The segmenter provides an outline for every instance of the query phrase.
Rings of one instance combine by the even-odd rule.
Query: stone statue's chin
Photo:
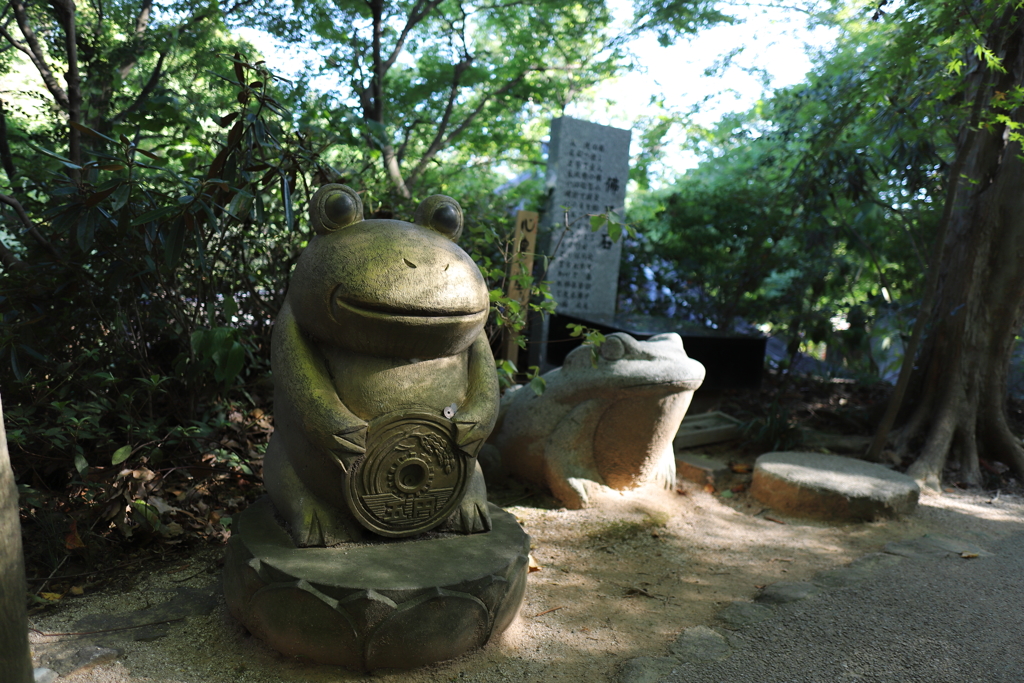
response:
[[[341,347],[360,353],[383,357],[430,359],[454,355],[467,349],[482,331],[488,315],[488,309],[465,314],[443,315],[415,311],[405,312],[377,310],[335,298],[332,307],[332,315],[339,329],[345,330],[344,338],[338,340]]]

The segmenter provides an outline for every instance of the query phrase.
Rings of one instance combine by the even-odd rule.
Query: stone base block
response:
[[[712,484],[716,490],[723,490],[732,484],[734,476],[732,471],[727,463],[719,459],[706,455],[700,454],[684,453],[676,456],[675,460],[676,464],[677,477],[700,484]]]
[[[491,504],[492,531],[473,535],[432,534],[412,539],[389,539],[370,544],[351,544],[330,548],[297,548],[277,518],[271,501],[265,496],[235,518],[235,529],[226,550],[224,585],[228,610],[252,633],[281,653],[362,671],[384,668],[411,668],[449,659],[481,646],[505,630],[517,614],[524,597],[528,567],[529,538],[512,515]]]
[[[796,516],[835,521],[868,521],[911,514],[917,506],[920,491],[913,479],[877,464],[840,456],[801,452],[773,452],[761,455],[756,461],[750,493],[758,500],[776,510]]]

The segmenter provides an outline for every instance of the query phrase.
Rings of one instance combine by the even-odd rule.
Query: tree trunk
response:
[[[917,444],[924,444],[909,473],[925,487],[938,490],[947,463],[957,470],[956,481],[972,485],[981,484],[979,456],[1004,462],[1024,479],[1024,449],[1009,429],[1006,417],[1007,378],[1015,338],[1024,320],[1024,152],[1019,141],[1012,140],[1010,125],[994,123],[963,132],[957,151],[960,176],[949,181],[955,183],[938,258],[932,294],[935,302],[907,400],[913,411],[895,436],[898,449],[904,453]],[[995,20],[985,42],[1003,61],[1004,73],[979,65],[967,76],[966,93],[990,111],[994,98],[1013,92],[1024,84],[1024,9],[1018,8]],[[1024,106],[1007,112],[1014,125],[1024,125]]]
[[[398,159],[393,147],[390,143],[381,145],[382,157],[384,168],[389,179],[403,198],[408,199],[411,197],[411,192],[408,188],[400,170]]]
[[[2,405],[0,405],[0,670],[3,674],[3,681],[13,683],[30,683],[33,679],[33,670],[30,657],[26,603],[26,584],[19,515],[18,493],[10,463],[2,417]]]

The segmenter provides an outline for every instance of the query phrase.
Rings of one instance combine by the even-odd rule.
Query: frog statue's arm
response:
[[[463,498],[448,524],[449,528],[468,534],[491,530],[491,523],[483,474],[479,463],[474,460],[497,420],[499,402],[499,387],[492,353],[485,333],[481,332],[468,350],[468,389],[465,403],[459,407],[453,418],[456,430],[455,440],[459,449],[474,459],[471,463],[472,473]]]
[[[476,457],[481,447],[493,428],[497,418],[499,402],[499,386],[493,356],[485,333],[482,331],[471,346],[468,353],[468,372],[469,384],[465,403],[457,409],[454,419],[456,427],[456,443],[459,448],[472,457]]]
[[[318,447],[340,459],[343,466],[348,465],[353,458],[365,452],[367,423],[355,415],[343,404],[331,382],[325,361],[300,330],[291,305],[287,298],[276,320],[272,346],[272,364],[278,386],[302,423],[303,430]]]

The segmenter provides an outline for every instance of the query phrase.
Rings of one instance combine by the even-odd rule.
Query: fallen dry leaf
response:
[[[65,548],[68,550],[72,550],[86,547],[82,541],[77,531],[77,521],[72,520],[69,533],[65,537]]]
[[[735,463],[729,466],[733,473],[743,474],[751,472],[752,468],[751,465],[744,463]]]
[[[528,573],[536,572],[541,570],[541,567],[535,560],[531,553],[528,557]]]
[[[704,487],[704,491],[711,494],[715,493],[715,487],[711,484],[706,484]]]
[[[80,586],[72,586],[69,591],[70,595],[80,596],[84,594],[84,589]]]

